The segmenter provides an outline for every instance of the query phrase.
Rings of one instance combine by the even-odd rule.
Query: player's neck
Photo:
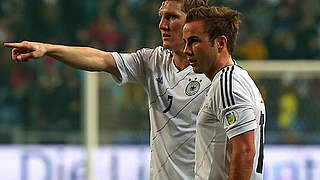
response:
[[[180,53],[174,52],[173,54],[174,60],[173,58],[175,65],[179,70],[180,71],[184,69],[189,66],[189,62],[188,62],[185,54],[184,53]]]
[[[212,81],[217,72],[218,72],[222,69],[227,66],[231,66],[233,64],[232,57],[229,55],[225,55],[220,58],[219,59],[215,64],[215,68],[211,68],[213,69],[207,73],[204,74]]]

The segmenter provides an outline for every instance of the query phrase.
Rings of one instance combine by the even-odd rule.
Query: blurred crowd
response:
[[[160,34],[158,30],[158,9],[161,1],[139,0],[0,0],[0,42],[7,42],[27,40],[69,45],[89,46],[108,51],[132,52],[143,47],[153,47],[161,45]],[[0,51],[0,123],[3,130],[0,131],[0,143],[11,143],[15,138],[4,132],[10,132],[17,128],[24,133],[35,131],[60,133],[71,132],[81,135],[82,130],[81,113],[81,71],[66,66],[53,59],[47,57],[28,63],[16,64],[11,61],[10,50],[1,46]],[[314,0],[211,0],[215,5],[232,7],[243,13],[244,17],[240,32],[234,57],[240,60],[289,60],[301,59],[310,60],[320,60],[320,0]],[[319,80],[304,81],[295,79],[289,76],[276,80],[257,80],[260,87],[264,93],[268,110],[268,123],[267,131],[297,132],[296,137],[300,136],[301,132],[311,129],[315,131],[320,130],[311,125],[317,120],[312,115],[320,108],[320,104],[315,101],[309,103],[311,99],[320,99],[315,87]],[[128,85],[123,88],[118,87],[109,76],[101,78],[100,125],[101,132],[118,130],[127,138],[109,139],[102,143],[145,143],[148,138],[128,138],[126,131],[147,132],[143,135],[148,136],[149,123],[148,118],[146,97],[142,89],[135,85]],[[269,140],[273,143],[304,143],[301,139],[289,140],[285,137],[281,140]],[[42,140],[38,143],[65,143],[64,140]],[[309,110],[301,112],[301,107]],[[26,139],[19,143],[28,143]],[[296,87],[297,82],[302,86]]]
[[[220,0],[220,2],[216,4],[229,6],[237,9],[245,15],[244,23],[241,27],[238,42],[238,49],[236,53],[241,59],[251,59],[255,60],[266,59],[286,59],[290,60],[299,59],[320,59],[320,0],[306,0],[302,1],[296,0],[232,0]]]

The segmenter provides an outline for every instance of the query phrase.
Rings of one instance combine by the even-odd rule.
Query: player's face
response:
[[[194,72],[199,73],[204,73],[206,76],[211,77],[216,68],[215,65],[217,60],[218,52],[217,46],[216,46],[214,42],[212,46],[212,44],[209,40],[209,35],[204,30],[202,21],[193,21],[195,22],[186,23],[183,29],[183,39],[185,43],[184,53],[186,54],[190,65],[193,67]]]
[[[161,19],[159,25],[159,27],[161,34],[163,42],[163,47],[174,51],[182,51],[183,47],[184,47],[184,43],[182,39],[182,30],[186,19],[186,15],[182,10],[182,2],[172,0],[168,0],[164,2],[163,2],[159,10],[159,15]]]

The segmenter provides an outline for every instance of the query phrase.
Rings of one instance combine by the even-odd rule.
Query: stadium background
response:
[[[154,47],[162,44],[158,28],[159,17],[157,13],[161,1],[132,0],[1,0],[0,5],[0,42],[8,42],[26,40],[72,45],[89,46],[109,51],[131,52],[144,47]],[[10,50],[1,46],[0,51],[0,139],[1,147],[20,145],[52,145],[60,147],[71,145],[80,146],[84,144],[83,101],[83,71],[73,69],[48,57],[22,64],[15,64],[11,61]],[[309,62],[320,61],[320,0],[314,0],[211,0],[217,5],[225,5],[238,10],[246,16],[241,27],[234,58],[240,62],[244,61],[255,62],[284,61],[290,64],[304,60],[306,67]],[[320,107],[320,85],[319,72],[315,72],[312,76],[303,76],[303,73],[285,72],[273,76],[256,73],[252,74],[264,97],[267,107],[266,146],[283,148],[283,146],[295,148],[310,147],[316,148],[320,143],[320,124],[318,120],[318,111]],[[149,141],[149,122],[146,96],[142,88],[134,84],[118,87],[109,75],[99,73],[99,145],[111,147],[115,146],[136,147],[148,145]],[[290,179],[299,179],[299,176],[283,175]]]

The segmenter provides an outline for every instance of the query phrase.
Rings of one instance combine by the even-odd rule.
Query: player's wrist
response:
[[[59,52],[59,47],[58,45],[43,43],[40,46],[41,48],[42,53],[43,51],[43,55],[52,56],[56,56]]]

